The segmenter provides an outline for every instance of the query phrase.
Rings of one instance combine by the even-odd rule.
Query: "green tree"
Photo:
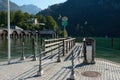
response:
[[[15,14],[12,10],[10,13],[10,24],[13,25],[14,25],[14,16]]]
[[[47,16],[46,20],[47,18],[47,28],[49,29],[53,29],[55,32],[58,28],[58,26],[56,22],[52,16]]]
[[[3,11],[1,12],[0,13],[0,26],[4,27],[7,26],[7,12]]]
[[[26,11],[24,14],[24,21],[27,22],[28,20],[29,18],[30,20],[30,16]]]
[[[15,25],[22,27],[24,22],[25,18],[24,14],[20,11],[16,11],[15,13],[14,20]]]

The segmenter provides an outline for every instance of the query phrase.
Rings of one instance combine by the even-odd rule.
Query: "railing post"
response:
[[[65,41],[63,39],[63,56],[65,56]]]
[[[72,39],[70,42],[70,47],[72,50]]]
[[[68,53],[68,41],[66,41],[66,53]]]
[[[70,39],[69,41],[69,52],[70,50]]]
[[[58,57],[57,62],[61,62],[60,55],[60,44],[58,44]]]
[[[46,43],[44,39],[41,39],[41,43],[43,51],[45,51],[45,45]],[[43,55],[45,56],[45,52]]]

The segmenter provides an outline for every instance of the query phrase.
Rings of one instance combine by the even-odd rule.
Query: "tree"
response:
[[[7,26],[7,12],[3,11],[1,12],[0,13],[0,26],[4,27]]]
[[[13,25],[14,25],[14,15],[15,15],[13,11],[11,11],[10,14],[10,24]]]
[[[15,14],[14,19],[14,23],[18,26],[22,27],[24,22],[25,18],[24,14],[20,11],[16,11]]]
[[[26,12],[24,14],[24,20],[26,23],[29,18],[30,20],[30,15]]]
[[[53,29],[55,32],[58,28],[58,26],[56,22],[53,18],[52,16],[47,16],[46,20],[47,18],[47,28],[49,29]]]

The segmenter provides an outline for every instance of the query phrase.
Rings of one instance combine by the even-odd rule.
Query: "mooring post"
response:
[[[37,41],[36,43],[34,38],[32,38],[33,51],[34,55],[33,57],[33,61],[36,61],[37,60],[36,56],[37,52]]]
[[[58,44],[58,57],[57,62],[61,62],[60,55],[60,51],[61,53],[60,48],[60,44]]]
[[[39,54],[40,52],[39,57],[39,69],[37,73],[38,76],[41,76],[43,74],[42,65],[42,51],[41,53],[42,49],[41,51],[42,45],[39,50]]]
[[[40,41],[39,51],[40,55],[39,53],[39,71],[38,69],[37,75],[40,76],[43,74],[42,65],[42,52],[43,48],[43,44],[42,40],[43,42],[42,37]]]
[[[22,53],[21,60],[24,60],[25,59],[24,54],[24,37],[23,35],[22,46]]]
[[[76,76],[75,77],[74,66],[74,51],[72,49],[72,58],[71,63],[72,61],[72,66],[70,78],[69,80],[75,80]]]

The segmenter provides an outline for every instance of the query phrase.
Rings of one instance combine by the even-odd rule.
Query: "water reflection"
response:
[[[18,58],[19,57],[20,58],[22,54],[22,44],[23,38],[11,38],[11,58]],[[5,60],[7,60],[7,55],[8,53],[7,50],[8,52],[7,48],[8,50],[7,43],[8,45],[7,38],[1,38],[0,36],[0,61]],[[30,38],[26,37],[24,39],[24,44],[25,42],[24,47],[24,54],[26,57],[32,55],[33,54],[32,47],[32,38],[28,37]]]

